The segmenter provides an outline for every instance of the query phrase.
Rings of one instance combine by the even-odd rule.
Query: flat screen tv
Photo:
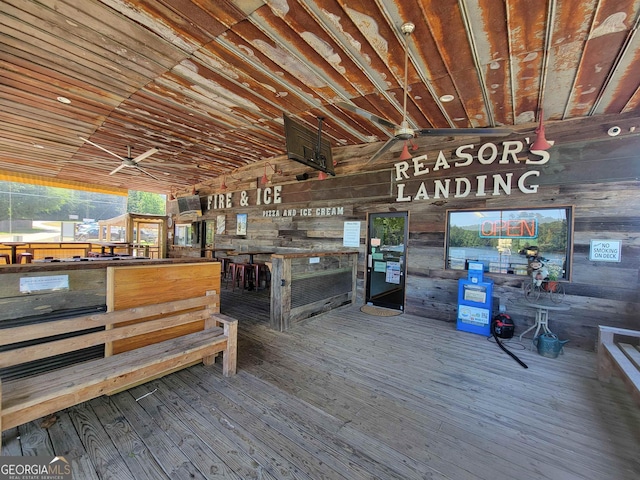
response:
[[[285,114],[284,117],[284,124],[287,154],[288,158],[304,164],[310,167],[324,172],[331,175],[335,175],[333,165],[331,146],[328,140],[322,137],[322,133],[321,129],[322,119],[320,119],[318,131],[314,131],[306,126],[296,121]]]
[[[180,197],[177,199],[179,212],[181,215],[188,214],[197,214],[198,216],[202,216],[202,210],[201,203],[199,195],[192,195],[190,196]]]

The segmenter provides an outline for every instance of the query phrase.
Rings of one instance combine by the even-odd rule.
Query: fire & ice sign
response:
[[[591,240],[590,245],[590,251],[589,260],[592,261],[615,262],[621,262],[621,241],[607,240]]]

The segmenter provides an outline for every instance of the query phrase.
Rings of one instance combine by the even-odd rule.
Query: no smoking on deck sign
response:
[[[589,257],[590,261],[621,262],[621,241],[603,240],[591,240],[590,247],[590,253]]]

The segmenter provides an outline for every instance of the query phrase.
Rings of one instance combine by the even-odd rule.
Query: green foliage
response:
[[[96,220],[107,219],[122,215],[126,210],[126,197],[121,196],[35,185],[10,182],[0,182],[0,220],[44,220],[65,221],[75,216],[80,220],[88,218]]]
[[[166,212],[166,200],[164,195],[146,192],[134,191],[129,191],[128,194],[127,213],[134,213],[145,214],[164,215]]]
[[[551,263],[551,262],[544,265],[547,269],[548,273],[548,279],[551,281],[557,281],[562,275],[562,267],[555,263]]]
[[[0,220],[5,220],[10,218],[14,220],[29,219],[33,219],[36,215],[46,217],[54,216],[62,211],[65,204],[69,203],[70,193],[61,189],[54,189],[50,187],[9,182],[0,182]]]
[[[9,182],[0,182],[0,222],[10,220],[11,224],[7,222],[4,226],[7,231],[11,230],[12,225],[21,220],[31,221],[35,220],[44,221],[67,221],[74,219],[81,221],[85,219],[102,220],[113,218],[128,212],[161,215],[165,215],[165,196],[146,192],[130,191],[128,197],[44,186]]]
[[[378,238],[380,238],[383,246],[392,246],[404,244],[404,235],[405,221],[404,217],[381,217],[375,219],[373,228],[374,230],[373,235]]]
[[[560,220],[555,222],[540,223],[538,226],[538,237],[535,239],[512,239],[512,251],[517,251],[531,245],[537,245],[542,256],[551,253],[564,253],[567,248],[567,222]],[[468,227],[449,226],[449,247],[497,247],[499,243],[499,239],[495,238],[482,238],[479,234],[479,225]]]

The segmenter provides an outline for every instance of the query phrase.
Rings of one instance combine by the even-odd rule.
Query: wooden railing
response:
[[[358,252],[350,251],[346,252],[302,253],[276,254],[272,255],[271,278],[271,327],[284,332],[296,322],[343,305],[353,303],[356,298],[356,285]]]
[[[88,257],[92,252],[97,254],[105,250],[104,245],[93,242],[24,242],[23,244],[16,247],[16,253],[31,253],[34,260],[41,260],[50,257],[57,259],[63,259],[77,257]],[[122,254],[131,255],[133,252],[131,245],[123,243],[114,248],[114,255]],[[11,254],[11,248],[0,243],[0,253]],[[155,256],[146,255],[152,258],[158,258],[158,247],[151,247],[148,249],[150,253],[154,252]],[[143,247],[140,252],[145,252]],[[105,251],[109,252],[108,247]]]

